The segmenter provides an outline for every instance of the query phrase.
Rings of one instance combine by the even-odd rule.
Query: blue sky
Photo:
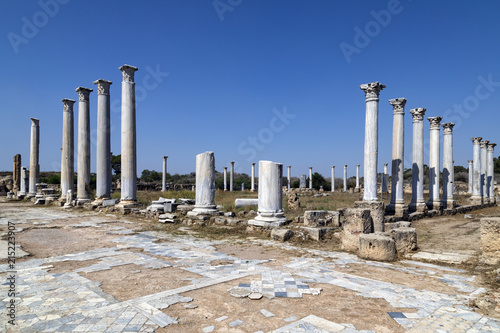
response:
[[[94,89],[90,97],[92,129],[95,137],[97,110],[97,93],[92,81],[100,78],[113,81],[111,92],[112,152],[120,153],[121,64],[136,65],[138,170],[148,169],[161,170],[162,155],[169,155],[168,168],[170,173],[187,173],[195,170],[195,155],[208,150],[215,151],[216,169],[220,171],[232,160],[237,161],[237,171],[249,173],[251,162],[270,160],[292,166],[292,175],[307,174],[309,166],[327,177],[333,164],[337,166],[337,177],[341,176],[343,165],[348,164],[349,176],[354,175],[356,163],[363,165],[365,98],[359,84],[378,81],[388,86],[380,93],[379,123],[379,170],[391,160],[392,138],[392,109],[388,99],[407,97],[405,120],[405,168],[410,167],[412,124],[410,108],[427,107],[426,116],[443,116],[443,122],[454,121],[455,164],[465,166],[472,157],[471,137],[478,135],[498,143],[498,107],[500,103],[500,27],[498,20],[500,1],[366,1],[224,0],[110,1],[43,0],[39,1],[2,1],[0,8],[0,107],[3,141],[0,147],[0,170],[11,170],[13,155],[21,153],[24,167],[29,165],[30,117],[40,118],[40,166],[42,171],[60,170],[60,150],[62,138],[62,98],[77,99],[76,87],[82,86]],[[428,161],[429,123],[426,119],[424,127],[426,165]],[[95,145],[93,141],[91,155],[93,172],[95,168]],[[78,109],[75,103],[75,148]]]

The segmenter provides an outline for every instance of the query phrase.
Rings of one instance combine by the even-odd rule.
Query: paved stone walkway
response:
[[[366,261],[349,254],[315,250],[306,250],[311,257],[289,258],[287,265],[271,268],[262,265],[270,260],[245,260],[216,251],[215,245],[226,242],[201,240],[190,236],[169,236],[170,242],[165,235],[154,232],[135,233],[131,228],[118,227],[109,222],[109,216],[89,215],[88,221],[72,225],[72,227],[95,228],[105,233],[123,235],[113,240],[117,247],[101,248],[42,259],[33,259],[15,264],[15,270],[17,291],[16,326],[7,324],[5,318],[10,299],[7,294],[8,283],[3,283],[0,289],[1,332],[153,332],[158,328],[176,324],[178,319],[168,316],[168,307],[177,303],[190,303],[194,299],[181,295],[186,292],[250,276],[252,283],[236,283],[226,294],[231,299],[231,291],[237,290],[260,293],[267,298],[281,297],[300,298],[304,292],[321,297],[320,289],[310,288],[309,283],[324,283],[350,290],[363,297],[370,298],[382,298],[395,308],[409,308],[408,312],[392,312],[386,313],[405,330],[411,332],[500,332],[500,321],[476,313],[468,306],[469,301],[485,290],[476,287],[474,276],[467,276],[462,270],[413,261],[404,261],[394,264]],[[199,274],[200,278],[190,280],[189,285],[121,302],[101,290],[98,282],[87,279],[78,273],[103,271],[131,263],[146,268],[158,269],[172,267]],[[454,295],[414,289],[406,286],[377,280],[376,276],[368,278],[342,272],[337,269],[356,264],[437,279],[460,292]],[[335,323],[322,318],[320,313],[302,318],[294,316],[284,319],[282,327],[276,327],[273,332],[368,332],[356,330],[356,323]],[[2,210],[0,225],[6,225],[8,220],[17,223],[32,223],[49,225],[60,218],[76,216],[70,212],[27,208],[21,212],[10,209]],[[235,328],[245,331],[245,321],[238,319],[228,320],[228,313],[221,313],[211,326],[198,327],[197,332],[211,332],[225,324],[228,330]],[[72,261],[84,262],[88,260],[98,261],[67,273],[53,273],[49,271],[53,263]],[[291,245],[255,239],[247,241],[265,246],[294,249]],[[0,276],[3,280],[12,272],[7,265],[0,265]],[[261,309],[262,319],[274,317],[272,312]],[[217,259],[227,261],[222,265],[212,266],[210,262]],[[128,251],[130,247],[144,249],[141,253]]]

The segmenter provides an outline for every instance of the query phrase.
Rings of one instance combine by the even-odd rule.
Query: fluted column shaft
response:
[[[481,149],[480,144],[483,137],[473,137],[471,139],[473,143],[473,192],[471,198],[472,204],[482,204],[482,199],[481,164]]]
[[[332,166],[331,171],[331,192],[334,192],[335,190],[335,166]]]
[[[137,202],[137,163],[136,140],[136,112],[135,89],[134,74],[137,68],[129,65],[124,65],[119,68],[122,72],[123,78],[122,82],[121,129],[121,200],[125,204],[128,202]]]
[[[61,195],[60,200],[65,202],[66,200],[67,190],[74,190],[74,117],[73,106],[76,100],[67,99],[63,99],[63,129],[62,142],[61,165]]]
[[[378,152],[378,104],[380,91],[386,87],[378,82],[373,82],[375,83],[364,84],[359,87],[365,92],[366,102],[365,136],[364,149],[364,192],[363,201],[378,201],[377,190],[377,174]]]
[[[166,182],[167,174],[167,162],[168,156],[163,156],[163,164],[162,181],[162,190],[164,193],[167,189],[166,185],[167,181]]]
[[[287,166],[287,186],[289,192],[291,188],[291,166]]]
[[[90,117],[89,94],[94,90],[87,88],[80,87],[76,89],[79,96],[78,127],[78,167],[77,190],[77,202],[85,202],[90,200]]]
[[[224,176],[224,191],[227,191],[227,167],[224,167],[223,178]]]
[[[97,103],[97,129],[96,162],[96,199],[109,199],[111,194],[111,189],[112,181],[111,177],[112,173],[111,165],[110,116],[110,86],[112,82],[107,80],[99,79],[93,82],[93,83],[97,85],[98,98]]]
[[[31,124],[31,129],[30,152],[30,159],[29,182],[29,191],[28,196],[33,198],[36,194],[36,185],[39,180],[39,149],[40,137],[39,120],[35,118],[31,118],[32,123]]]
[[[442,117],[438,116],[436,117],[428,117],[430,124],[430,139],[429,162],[429,199],[427,205],[429,209],[438,209],[443,208],[439,198],[440,194],[440,122],[442,119]]]
[[[391,194],[390,208],[395,211],[402,208],[404,205],[403,189],[404,175],[404,107],[407,101],[404,97],[388,100],[393,107],[393,136],[392,147]]]
[[[468,194],[472,194],[473,190],[473,162],[472,160],[468,160]]]
[[[412,197],[409,209],[413,211],[426,211],[427,209],[424,200],[423,190],[424,180],[424,141],[423,136],[424,132],[423,127],[423,120],[426,110],[425,108],[416,108],[409,111],[412,115],[413,121],[412,148]]]
[[[360,164],[356,165],[356,189],[359,189],[360,187],[360,182],[359,173],[360,165],[358,165]]]
[[[313,187],[312,184],[312,167],[309,167],[309,189],[313,190],[312,189]]]
[[[448,209],[452,209],[455,207],[454,194],[454,173],[453,150],[453,131],[454,123],[449,122],[442,124],[444,130],[443,141],[443,194],[442,201],[444,208]]]

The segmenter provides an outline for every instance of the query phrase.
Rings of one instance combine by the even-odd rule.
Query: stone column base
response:
[[[90,203],[91,201],[91,199],[78,199],[77,197],[76,201],[77,205],[83,205],[87,203]]]
[[[256,226],[260,227],[269,228],[276,228],[286,224],[287,221],[285,217],[283,216],[269,217],[265,217],[261,215],[259,215],[255,217],[255,218],[248,221],[248,225]]]
[[[428,210],[427,205],[424,203],[423,202],[419,203],[412,203],[414,202],[410,203],[408,207],[410,212],[422,212],[426,213]]]
[[[452,209],[456,208],[457,204],[456,206],[456,201],[452,200],[444,200],[442,201],[443,209]]]
[[[380,201],[356,201],[354,204],[354,208],[358,208],[369,209],[370,213],[373,223],[373,231],[376,232],[378,231],[383,232],[384,228],[385,212],[384,202]]]
[[[115,206],[126,208],[134,208],[140,206],[140,204],[136,201],[138,200],[120,200],[120,202]]]
[[[195,208],[187,213],[187,216],[191,216],[210,215],[220,215],[219,211],[216,207],[216,205],[200,206],[196,206],[195,204]]]
[[[386,208],[386,213],[390,215],[392,215],[401,216],[405,221],[408,217],[408,207],[403,204],[397,204],[399,203],[394,204],[390,203]]]
[[[432,202],[427,202],[426,204],[428,208],[428,210],[441,210],[443,209],[443,205],[441,201],[434,201]]]
[[[470,199],[472,205],[482,205],[483,203],[483,198],[480,196],[471,196]]]

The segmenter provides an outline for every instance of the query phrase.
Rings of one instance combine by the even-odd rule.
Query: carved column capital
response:
[[[473,160],[468,160],[468,164],[471,165],[473,164]]]
[[[453,128],[455,125],[454,123],[450,122],[446,123],[441,124],[441,125],[444,129],[444,134],[451,134],[453,132]]]
[[[489,143],[487,148],[489,152],[490,151],[494,151],[494,147],[498,144],[494,143]]]
[[[138,68],[133,66],[127,65],[121,65],[123,66],[119,67],[119,70],[121,70],[123,75],[123,82],[127,82],[134,83],[134,74],[138,69]]]
[[[411,113],[413,118],[413,122],[423,121],[423,120],[426,110],[425,108],[413,108],[415,109],[411,109],[410,112]]]
[[[479,145],[482,139],[482,137],[472,137],[471,140],[473,143],[473,145]]]
[[[93,90],[89,88],[79,87],[75,90],[78,94],[80,103],[82,101],[87,101],[89,100],[89,96],[90,94]]]
[[[480,143],[480,147],[483,148],[487,148],[488,145],[490,141],[488,140],[482,140]]]
[[[382,84],[381,84],[377,81],[378,82],[369,83],[360,85],[360,89],[362,89],[365,93],[366,102],[371,101],[378,101],[379,99],[379,95],[380,91],[384,89],[386,86]]]
[[[394,99],[390,99],[389,102],[393,107],[393,110],[394,114],[404,114],[404,108],[407,101],[405,98],[398,98]]]
[[[99,79],[95,81],[92,83],[97,85],[97,89],[98,95],[109,95],[110,84],[111,86],[112,82],[110,81],[102,79]]]
[[[75,102],[75,100],[69,99],[62,99],[63,105],[63,112],[72,112],[73,110],[73,105]]]
[[[441,116],[438,116],[434,117],[428,117],[427,119],[429,120],[430,124],[430,128],[433,129],[440,129],[440,123],[442,119],[442,117]]]

